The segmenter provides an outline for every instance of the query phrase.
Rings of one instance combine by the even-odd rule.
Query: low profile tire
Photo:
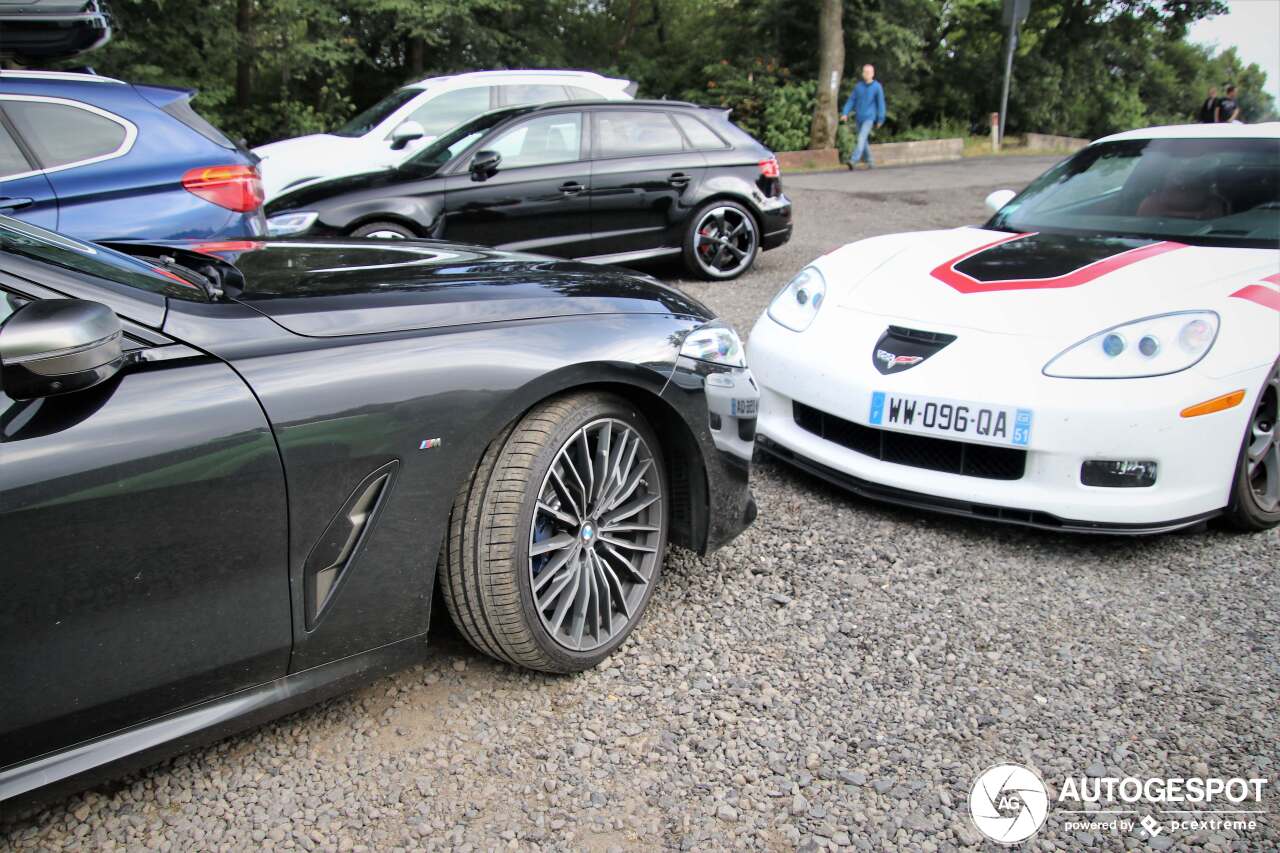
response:
[[[1280,419],[1280,362],[1276,362],[1260,393],[1246,427],[1225,521],[1238,530],[1254,532],[1270,529],[1280,524]]]
[[[418,236],[404,225],[388,222],[373,222],[360,226],[351,232],[352,237],[391,239],[414,239]]]
[[[628,401],[610,394],[593,392],[555,398],[540,404],[490,444],[470,482],[461,489],[452,508],[440,582],[447,609],[461,633],[478,651],[512,664],[546,672],[567,673],[590,669],[615,650],[641,619],[661,572],[668,531],[667,483],[661,450],[651,427]]]
[[[751,268],[760,250],[759,228],[753,215],[742,205],[732,201],[722,200],[709,203],[698,210],[690,220],[685,235],[683,250],[684,264],[690,273],[707,280],[728,280],[738,277]]]

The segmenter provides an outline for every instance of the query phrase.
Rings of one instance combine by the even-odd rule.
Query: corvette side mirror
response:
[[[992,192],[986,197],[985,202],[986,206],[993,212],[997,212],[1016,196],[1016,192],[1008,189],[1001,189]]]
[[[483,150],[476,153],[471,162],[470,170],[473,181],[482,181],[486,180],[498,171],[502,159],[500,153],[492,150]]]
[[[17,310],[0,326],[0,389],[13,400],[26,400],[68,393],[93,387],[115,375],[124,363],[121,323],[113,311],[101,303],[75,299],[51,299],[30,302]]]
[[[412,141],[425,137],[425,130],[419,122],[411,120],[407,120],[396,127],[391,133],[391,149],[396,150],[402,150]]]

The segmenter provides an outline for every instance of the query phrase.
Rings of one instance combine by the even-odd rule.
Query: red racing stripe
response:
[[[1280,291],[1258,284],[1251,284],[1231,294],[1231,296],[1248,300],[1280,312]],[[1263,280],[1268,281],[1280,279],[1280,274]]]
[[[955,266],[965,260],[995,246],[1033,235],[1037,232],[1012,235],[980,247],[941,264],[932,271],[932,276],[962,293],[976,293],[1030,289],[1070,288],[1086,284],[1109,273],[1154,256],[1178,249],[1185,248],[1184,244],[1168,241],[1158,242],[1126,251],[1084,266],[1064,275],[1039,279],[1020,279],[981,281],[956,270]]]

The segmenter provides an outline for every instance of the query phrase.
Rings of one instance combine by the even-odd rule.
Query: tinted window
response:
[[[627,111],[604,110],[594,113],[594,122],[597,129],[596,157],[609,157],[645,155],[682,151],[684,147],[683,139],[666,113],[653,111]]]
[[[438,136],[490,109],[490,87],[473,87],[444,93],[429,100],[410,115],[409,119],[420,123],[424,129],[425,135],[431,137]]]
[[[204,291],[196,285],[166,274],[138,259],[103,247],[89,244],[7,217],[0,216],[0,250],[117,283],[157,293],[195,301],[204,301]]]
[[[989,227],[1012,231],[1067,232],[1125,236],[1141,235],[1159,239],[1274,248],[1280,237],[1280,141],[1269,139],[1158,139],[1121,141],[1093,145],[1042,175],[991,219]]]
[[[392,93],[357,115],[347,123],[334,131],[333,135],[348,137],[358,137],[364,135],[383,122],[386,118],[420,94],[423,90],[411,88],[405,88]]]
[[[235,144],[219,130],[200,115],[194,111],[188,99],[181,98],[170,103],[163,108],[164,111],[207,139],[222,147],[235,150]]]
[[[603,98],[600,94],[591,90],[576,86],[568,86],[567,88],[572,99],[577,100],[602,100]]]
[[[11,100],[5,102],[4,108],[44,168],[52,168],[111,154],[117,151],[125,141],[127,131],[120,123],[84,109],[64,104],[44,102]]]
[[[31,171],[31,166],[5,127],[0,124],[0,177],[18,174]]]
[[[692,116],[681,113],[673,113],[672,116],[679,125],[693,147],[701,150],[726,148],[726,143],[713,131],[697,119]]]
[[[501,169],[569,162],[580,160],[582,118],[580,113],[561,113],[541,116],[527,121],[504,133],[494,140],[483,144],[483,149],[496,151],[502,156]]]
[[[568,96],[564,87],[559,85],[536,84],[532,85],[505,85],[501,87],[505,105],[537,104],[567,100]]]

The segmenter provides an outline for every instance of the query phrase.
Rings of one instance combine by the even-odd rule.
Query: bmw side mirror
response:
[[[1008,189],[1002,189],[991,192],[985,199],[985,204],[993,213],[997,212],[1016,196],[1016,192]]]
[[[0,389],[13,400],[26,400],[57,395],[86,389],[102,383],[116,374],[124,363],[122,324],[113,311],[101,303],[74,299],[50,299],[30,302],[17,310],[0,326]]]
[[[471,162],[470,170],[473,181],[482,181],[486,180],[498,171],[502,158],[499,152],[491,150],[483,150],[476,153]]]
[[[408,120],[395,127],[390,136],[392,150],[402,150],[411,142],[425,137],[425,130],[418,121]]]

